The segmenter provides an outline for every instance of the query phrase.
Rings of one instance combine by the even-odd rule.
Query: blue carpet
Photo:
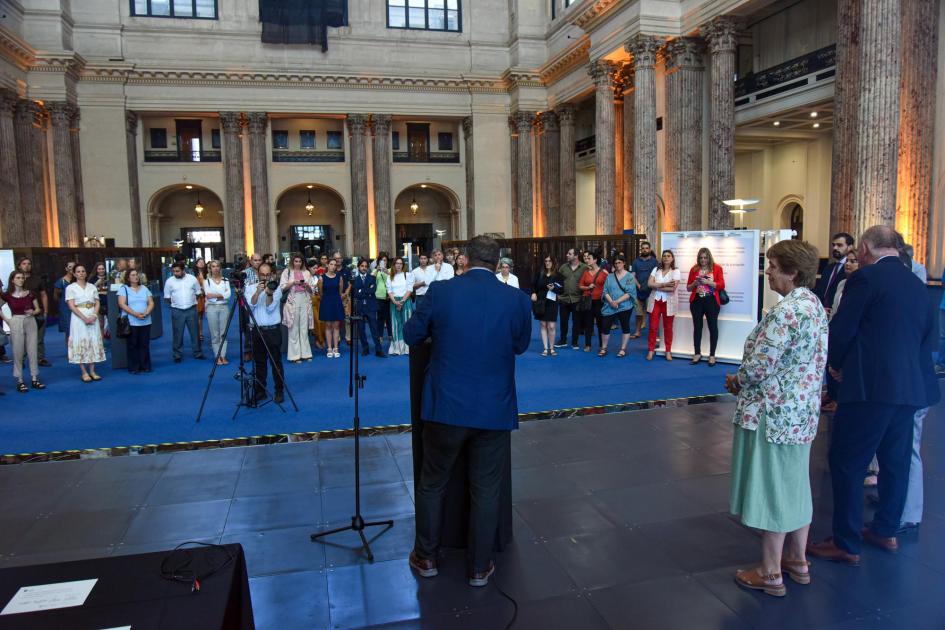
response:
[[[186,356],[180,365],[171,361],[169,320],[165,315],[165,335],[152,343],[153,374],[131,375],[103,364],[98,369],[104,380],[86,385],[79,378],[79,368],[67,363],[63,336],[53,327],[46,334],[47,357],[54,367],[42,369],[41,377],[49,389],[21,394],[12,389],[11,365],[2,365],[4,397],[0,398],[0,453],[9,454],[138,445],[350,428],[353,405],[347,395],[348,348],[342,345],[342,358],[329,360],[317,353],[312,363],[285,364],[287,383],[300,409],[296,414],[289,405],[285,413],[272,404],[256,410],[241,409],[235,420],[230,420],[239,396],[234,363],[217,370],[201,423],[194,422],[212,364],[211,360],[197,361]],[[557,357],[540,357],[541,343],[536,322],[531,350],[517,359],[517,380],[520,412],[537,411],[720,393],[724,391],[724,374],[733,366],[691,366],[683,359],[669,363],[658,356],[651,362],[644,361],[645,339],[631,340],[629,357],[620,359],[562,348]],[[372,354],[361,363],[367,378],[361,399],[362,427],[409,423],[408,361],[406,357],[375,358]],[[236,332],[231,330],[230,359],[234,360]],[[204,343],[206,355],[210,355],[209,342]]]

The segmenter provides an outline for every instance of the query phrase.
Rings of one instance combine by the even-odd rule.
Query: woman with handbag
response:
[[[283,309],[283,322],[288,330],[288,342],[287,357],[288,361],[296,364],[312,360],[312,353],[308,331],[314,328],[314,315],[312,311],[311,297],[317,285],[316,281],[306,267],[304,257],[296,252],[292,257],[288,267],[282,272],[280,284],[283,296],[287,296]]]
[[[651,291],[647,301],[647,310],[649,317],[648,352],[645,360],[653,360],[660,320],[662,317],[665,343],[665,357],[667,361],[673,361],[671,355],[673,335],[674,318],[677,310],[677,301],[675,293],[681,278],[679,270],[675,267],[675,258],[672,250],[663,250],[661,257],[661,263],[651,271],[647,284]]]
[[[603,325],[601,311],[603,290],[608,272],[599,266],[599,255],[589,252],[584,252],[584,261],[587,268],[579,281],[578,287],[582,292],[580,307],[582,327],[585,338],[584,352],[591,352],[591,339],[595,322],[597,323],[599,347],[602,339]]]
[[[621,347],[616,356],[623,359],[626,355],[626,348],[631,336],[631,322],[636,300],[636,285],[632,275],[626,270],[626,258],[622,253],[614,257],[613,264],[614,272],[607,276],[602,293],[603,303],[601,308],[603,328],[599,357],[606,357],[610,331],[615,321],[619,321],[621,332]]]
[[[226,357],[227,343],[224,336],[229,312],[229,301],[231,294],[231,289],[228,280],[222,276],[222,268],[219,260],[211,260],[208,265],[209,275],[204,284],[204,288],[206,296],[206,313],[211,342],[211,346],[217,365],[225,365],[229,363]]]
[[[204,339],[203,330],[203,320],[206,310],[206,289],[205,285],[208,274],[208,265],[202,257],[198,257],[195,261],[194,266],[194,275],[197,280],[201,291],[196,297],[198,338],[201,343]]]
[[[98,324],[99,299],[96,287],[87,281],[88,272],[83,264],[77,264],[73,271],[77,280],[66,288],[66,300],[72,314],[70,325],[68,352],[69,363],[80,365],[83,382],[100,381],[101,377],[95,371],[94,363],[106,361],[101,329]]]
[[[13,348],[13,375],[17,382],[16,390],[21,393],[26,393],[29,389],[23,381],[22,368],[25,354],[28,357],[32,388],[39,390],[46,388],[39,380],[38,345],[38,328],[35,316],[39,311],[39,299],[33,292],[26,288],[26,276],[22,271],[16,270],[10,274],[7,292],[1,297],[10,310],[10,316],[6,321],[10,328]]]
[[[140,273],[135,269],[127,269],[123,277],[123,285],[118,292],[118,306],[122,312],[117,327],[117,336],[127,338],[127,370],[132,374],[151,372],[150,348],[151,313],[154,308],[153,297],[149,289],[141,284]]]
[[[715,263],[710,250],[704,246],[697,252],[697,262],[690,270],[687,282],[687,288],[690,292],[690,309],[693,325],[694,356],[690,362],[693,366],[701,361],[701,346],[704,317],[708,325],[710,340],[710,350],[708,365],[712,368],[716,363],[715,353],[718,341],[718,319],[721,307],[720,293],[724,291],[725,285],[722,267]]]
[[[558,311],[558,305],[557,300],[564,287],[562,279],[557,271],[558,266],[553,254],[548,254],[543,259],[542,269],[537,275],[533,283],[534,290],[531,295],[533,314],[540,323],[540,330],[543,347],[542,356],[557,356],[554,346]]]

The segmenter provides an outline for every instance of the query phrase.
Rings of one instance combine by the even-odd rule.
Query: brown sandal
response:
[[[786,594],[786,588],[784,584],[769,584],[768,582],[782,578],[781,573],[771,574],[760,574],[757,569],[744,569],[736,571],[735,580],[739,585],[752,590],[760,590],[769,595],[777,597],[784,597]]]
[[[808,560],[800,561],[783,560],[782,558],[781,565],[782,572],[785,573],[795,582],[802,585],[809,585],[811,582],[811,576],[809,570],[811,564]],[[795,569],[798,567],[808,567],[808,572],[800,572]]]

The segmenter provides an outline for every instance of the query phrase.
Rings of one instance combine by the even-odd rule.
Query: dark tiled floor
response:
[[[520,603],[516,628],[590,629],[619,628],[794,628],[861,629],[894,627],[927,629],[945,628],[945,432],[942,407],[934,409],[925,423],[926,514],[921,533],[901,538],[902,552],[894,557],[867,549],[860,569],[817,562],[812,587],[788,584],[789,597],[779,600],[739,589],[731,582],[734,569],[757,560],[759,538],[727,515],[732,404],[714,404],[526,423],[513,437],[514,544],[499,557],[496,583]],[[347,524],[353,508],[352,440],[341,440],[110,459],[0,467],[0,567],[169,549],[184,540],[241,542],[246,552],[258,628],[503,628],[512,615],[511,605],[495,588],[471,589],[464,584],[463,552],[446,551],[437,580],[419,580],[405,563],[414,539],[410,434],[363,439],[362,498],[367,519],[395,519],[393,529],[369,531],[377,561],[365,562],[352,532],[331,537],[323,544],[309,542],[310,532]],[[829,530],[830,490],[824,433],[812,450],[812,481],[816,499],[814,532],[817,537]]]

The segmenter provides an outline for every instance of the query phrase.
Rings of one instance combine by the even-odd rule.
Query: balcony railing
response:
[[[393,154],[393,163],[433,163],[458,164],[460,160],[459,156],[459,152],[430,152],[412,155],[405,151],[395,151]]]
[[[836,45],[831,45],[757,73],[751,73],[736,81],[734,91],[736,107],[765,99],[832,78],[835,74],[836,56]]]
[[[300,150],[274,149],[272,155],[272,161],[284,163],[329,162],[345,162],[345,154],[343,151],[313,150]]]
[[[144,162],[221,162],[221,150],[184,151],[178,150],[159,150],[149,149],[144,151]]]

